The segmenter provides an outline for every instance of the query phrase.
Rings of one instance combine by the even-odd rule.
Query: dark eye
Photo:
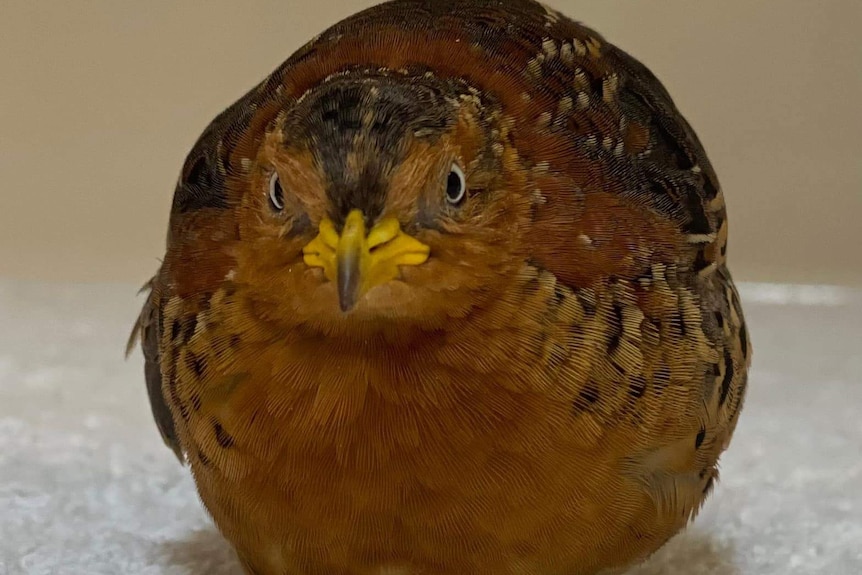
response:
[[[446,198],[449,204],[456,206],[461,204],[464,200],[466,196],[466,185],[465,176],[462,170],[457,164],[453,164],[447,178],[446,193]]]
[[[274,172],[270,178],[269,187],[269,199],[271,207],[276,211],[282,211],[284,208],[284,194],[283,189],[280,183],[279,177],[277,172]]]

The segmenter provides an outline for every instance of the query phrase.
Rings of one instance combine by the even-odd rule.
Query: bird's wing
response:
[[[177,439],[176,430],[172,415],[163,394],[159,343],[161,338],[161,291],[158,287],[158,276],[155,276],[141,291],[149,290],[149,295],[145,303],[134,327],[127,346],[127,355],[131,352],[135,344],[139,341],[142,349],[145,361],[145,377],[147,389],[153,416],[163,439],[166,445],[172,449],[180,461],[185,461]]]

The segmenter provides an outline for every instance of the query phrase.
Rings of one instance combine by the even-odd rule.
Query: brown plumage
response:
[[[213,122],[189,155],[175,193],[166,255],[139,321],[153,412],[166,442],[189,462],[204,503],[250,573],[265,575],[577,575],[629,564],[650,554],[693,518],[717,477],[716,460],[729,443],[743,401],[750,350],[740,303],[726,265],[727,224],[722,192],[704,149],[659,82],[645,67],[589,29],[531,0],[398,0],[362,12],[321,34]]]

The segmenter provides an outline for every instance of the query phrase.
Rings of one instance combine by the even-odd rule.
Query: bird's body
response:
[[[722,193],[704,151],[660,84],[643,66],[589,30],[530,0],[397,1],[361,13],[323,33],[212,123],[188,158],[175,197],[167,253],[140,320],[153,411],[167,442],[190,462],[203,502],[250,572],[263,575],[579,575],[628,564],[651,553],[693,518],[714,482],[718,456],[728,446],[743,400],[750,349],[739,300],[725,263],[727,227]]]

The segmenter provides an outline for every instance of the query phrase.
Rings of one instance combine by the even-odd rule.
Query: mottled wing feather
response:
[[[198,235],[191,232],[205,221],[217,228],[230,229],[234,226],[230,221],[213,219],[230,213],[230,200],[227,194],[226,180],[239,170],[234,152],[239,148],[239,156],[248,155],[243,150],[258,143],[248,139],[251,116],[273,92],[264,84],[253,89],[215,118],[199,138],[185,160],[174,194],[165,260],[160,271],[143,289],[150,291],[129,342],[130,350],[139,340],[145,359],[145,378],[153,416],[164,441],[183,463],[185,459],[178,437],[178,430],[169,405],[177,407],[179,417],[183,412],[176,398],[166,398],[165,394],[173,389],[171,371],[181,343],[173,332],[163,341],[163,325],[170,325],[172,330],[179,324],[176,317],[166,317],[165,308],[169,295],[196,301],[195,295],[212,281],[213,270],[187,264],[196,260],[202,250],[210,254],[217,248],[217,241],[197,243],[193,240]],[[167,293],[165,285],[180,286],[180,293]]]
[[[145,378],[150,403],[154,419],[165,444],[172,449],[180,461],[185,461],[178,442],[173,418],[162,391],[162,378],[159,343],[161,338],[161,320],[160,297],[157,287],[157,278],[153,278],[144,289],[149,289],[150,293],[144,305],[131,335],[127,349],[128,354],[139,339],[145,361]]]

